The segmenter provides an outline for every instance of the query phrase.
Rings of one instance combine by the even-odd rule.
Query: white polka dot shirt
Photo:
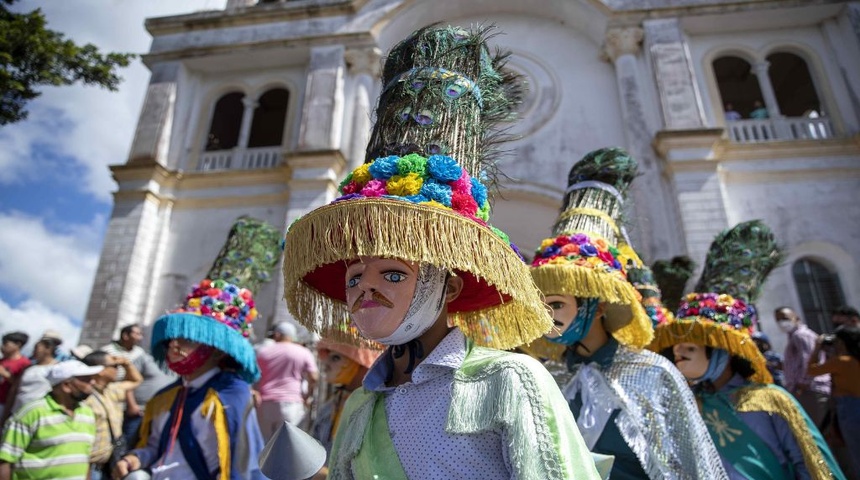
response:
[[[444,480],[453,479],[505,479],[512,478],[504,435],[501,431],[472,435],[452,435],[444,432],[451,401],[451,389],[454,372],[463,363],[466,353],[465,337],[460,330],[455,328],[443,340],[412,372],[412,381],[396,387],[388,387],[383,384],[387,373],[387,366],[382,357],[374,364],[364,380],[364,386],[367,390],[384,393],[386,411],[390,434],[404,471],[410,479]]]

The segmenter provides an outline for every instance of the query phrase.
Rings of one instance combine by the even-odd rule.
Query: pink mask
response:
[[[213,347],[206,345],[200,345],[185,358],[179,361],[174,362],[168,361],[168,368],[179,375],[190,375],[203,365],[211,356],[215,350]]]

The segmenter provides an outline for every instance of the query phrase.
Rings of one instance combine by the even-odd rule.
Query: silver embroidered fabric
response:
[[[635,351],[620,344],[611,364],[603,367],[595,362],[588,366],[590,379],[576,380],[584,365],[575,366],[570,386],[577,383],[583,388],[592,389],[592,402],[618,403],[622,406],[616,420],[616,424],[623,438],[639,460],[650,479],[708,479],[728,479],[719,456],[700,414],[692,392],[678,370],[664,357],[649,351]],[[572,401],[578,389],[565,389],[564,394]],[[594,373],[600,373],[605,381],[595,382]]]

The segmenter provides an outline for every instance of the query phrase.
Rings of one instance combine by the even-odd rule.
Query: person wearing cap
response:
[[[306,405],[311,402],[318,378],[316,360],[310,350],[295,342],[297,331],[295,325],[287,322],[280,322],[273,327],[273,343],[257,349],[257,360],[261,375],[260,379],[254,387],[255,398],[258,399],[258,418],[264,439],[268,441],[284,421],[300,427],[306,415]],[[307,381],[307,390],[303,392],[303,381]]]
[[[0,358],[0,427],[7,416],[7,405],[12,404],[9,402],[10,394],[14,398],[13,386],[18,380],[24,371],[31,363],[29,359],[21,353],[23,346],[27,343],[29,336],[23,332],[11,332],[2,336],[2,345],[0,345],[0,351],[2,351],[2,358]]]
[[[154,480],[174,479],[223,480],[239,478],[249,480],[264,479],[257,462],[264,443],[260,432],[250,386],[261,378],[254,350],[249,340],[253,323],[258,314],[251,289],[268,279],[268,272],[277,264],[280,247],[280,232],[269,224],[247,217],[240,217],[232,226],[226,242],[204,280],[193,286],[181,307],[154,322],[151,338],[151,352],[157,362],[179,375],[179,379],[155,395],[147,404],[137,446],[117,462],[112,476],[121,478],[133,470],[148,469]]]
[[[91,467],[91,480],[99,480],[110,477],[112,468],[111,459],[125,453],[126,446],[122,437],[123,415],[122,402],[126,397],[127,391],[138,388],[143,378],[129,358],[114,356],[102,351],[95,351],[86,355],[82,361],[88,365],[105,367],[93,380],[93,393],[85,402],[94,411],[96,422],[96,435],[90,459]],[[121,381],[117,380],[119,367],[125,368],[125,378]],[[114,452],[118,448],[124,450]]]
[[[504,233],[489,225],[490,209],[486,185],[492,174],[494,124],[510,119],[520,85],[503,69],[504,55],[490,53],[486,43],[488,28],[477,31],[438,25],[418,30],[391,49],[383,67],[382,90],[364,164],[349,173],[340,186],[341,197],[293,222],[285,236],[284,285],[288,309],[301,324],[324,337],[359,345],[371,340],[387,347],[344,405],[329,461],[329,478],[482,478],[599,479],[595,464],[582,441],[553,378],[539,362],[527,356],[504,351],[532,340],[550,329],[551,320],[521,256]]]
[[[49,344],[53,344],[53,354],[57,361],[60,362],[73,359],[69,353],[60,348],[64,340],[62,335],[58,330],[52,329],[45,329],[39,340],[50,340]]]
[[[751,333],[759,322],[753,302],[757,298],[768,275],[781,261],[782,254],[770,229],[759,220],[741,223],[720,233],[711,244],[696,291],[683,297],[674,319],[657,327],[654,341],[649,347],[671,359],[693,387],[708,429],[731,478],[756,480],[767,479],[846,479],[816,426],[793,396],[773,383],[764,357],[751,338]]]
[[[51,480],[62,478],[82,480],[89,477],[89,457],[95,437],[95,418],[92,410],[82,402],[91,395],[93,378],[104,369],[100,366],[88,366],[76,359],[55,364],[49,371],[46,378],[51,386],[50,394],[26,404],[11,417],[5,428],[0,446],[0,480],[18,479]]]
[[[26,368],[13,385],[9,394],[7,401],[8,410],[2,418],[2,422],[27,403],[45,396],[51,391],[51,386],[46,379],[47,372],[54,365],[60,361],[57,357],[61,341],[50,335],[51,330],[47,330],[48,336],[44,336],[37,341],[34,347],[32,358],[33,364]]]
[[[353,391],[360,387],[367,372],[381,352],[370,348],[362,348],[338,342],[323,340],[317,344],[318,355],[322,363],[326,382],[335,387],[330,399],[320,406],[316,419],[310,431],[314,438],[320,441],[329,453],[339,425],[345,403]]]
[[[627,192],[638,170],[636,162],[621,148],[605,148],[588,153],[570,169],[568,188],[560,214],[553,227],[553,236],[543,240],[534,257],[531,273],[551,310],[556,328],[541,339],[524,348],[528,352],[551,358],[562,358],[573,376],[562,389],[587,445],[592,452],[615,457],[611,473],[612,479],[726,479],[727,475],[688,386],[675,367],[662,356],[643,349],[653,338],[653,324],[666,320],[659,301],[659,290],[626,238],[621,219]],[[643,307],[640,295],[632,282],[650,293],[645,305],[652,309],[653,319]]]

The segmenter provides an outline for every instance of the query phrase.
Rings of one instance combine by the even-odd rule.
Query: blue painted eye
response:
[[[434,120],[432,116],[432,112],[428,110],[423,110],[413,116],[415,122],[422,126],[428,126],[433,124]]]
[[[394,283],[398,283],[406,280],[407,277],[404,273],[396,271],[391,271],[383,274],[383,277],[386,281]]]
[[[446,85],[445,90],[445,95],[450,98],[454,99],[458,98],[469,89],[468,83],[462,79],[456,79]]]
[[[406,107],[400,111],[397,116],[398,121],[402,123],[406,121],[411,117],[410,112],[411,114],[411,109],[410,107]]]
[[[353,277],[347,280],[347,288],[353,288],[357,286],[360,280],[360,275],[357,275]]]

